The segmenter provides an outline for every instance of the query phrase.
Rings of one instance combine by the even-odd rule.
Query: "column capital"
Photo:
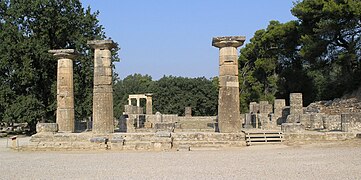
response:
[[[225,36],[221,37],[214,37],[212,40],[212,46],[219,48],[228,47],[234,47],[236,48],[242,45],[243,45],[244,42],[246,38],[244,37],[246,36]]]
[[[77,56],[77,52],[73,49],[53,49],[55,50],[50,50],[47,52],[53,54],[56,58],[61,59],[72,59]]]
[[[112,41],[114,40],[91,40],[87,41],[87,44],[94,49],[109,49],[109,50],[113,48],[116,48],[117,46],[117,44]]]

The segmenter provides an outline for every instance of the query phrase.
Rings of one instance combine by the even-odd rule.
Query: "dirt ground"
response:
[[[0,141],[0,179],[247,179],[361,179],[361,140],[357,140],[338,143],[328,143],[305,145],[294,145],[290,146],[282,145],[264,145],[252,146],[235,149],[209,150],[199,150],[175,152],[124,152],[106,151],[92,152],[88,151],[78,152],[71,151],[43,152],[20,152],[12,150],[6,147],[7,139],[3,137]],[[25,145],[30,138],[19,138],[20,145]]]

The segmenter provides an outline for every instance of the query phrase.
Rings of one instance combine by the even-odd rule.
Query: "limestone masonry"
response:
[[[218,118],[218,126],[220,132],[231,133],[235,133],[241,131],[242,124],[240,120],[239,90],[238,69],[238,58],[237,47],[242,46],[246,38],[243,36],[229,36],[227,37],[215,37],[212,41],[212,45],[219,48],[219,83]]]
[[[58,126],[60,132],[74,132],[75,128],[74,111],[74,102],[73,69],[73,59],[76,53],[74,49],[59,49],[57,50],[49,50],[49,53],[52,53],[58,59],[57,70],[57,106],[56,121],[59,127]]]
[[[67,49],[49,50],[58,60],[57,85],[57,108],[56,123],[38,123],[36,127],[37,134],[33,135],[28,146],[21,148],[33,150],[158,150],[183,150],[187,151],[197,148],[206,148],[243,147],[247,145],[278,143],[306,143],[330,141],[341,141],[361,137],[361,111],[355,106],[343,103],[345,100],[331,102],[335,107],[323,102],[313,103],[307,107],[303,107],[302,93],[291,93],[288,107],[285,99],[276,99],[272,102],[264,101],[249,103],[249,112],[245,114],[240,114],[238,67],[238,59],[237,48],[244,43],[246,37],[240,36],[214,37],[211,44],[219,49],[219,97],[218,116],[192,116],[192,107],[185,107],[184,117],[176,114],[163,114],[159,112],[153,112],[152,93],[134,94],[129,95],[128,104],[124,105],[123,115],[116,120],[113,116],[113,100],[111,50],[117,46],[112,40],[96,40],[88,41],[88,45],[94,49],[94,78],[93,101],[93,115],[91,124],[82,129],[75,126],[74,109],[73,63],[76,53],[74,49]],[[146,100],[145,107],[142,107],[141,98]]]
[[[113,110],[113,101],[112,74],[111,49],[116,47],[116,44],[111,40],[93,40],[86,43],[91,46],[94,50],[94,77],[93,100],[93,131],[97,133],[114,133]]]

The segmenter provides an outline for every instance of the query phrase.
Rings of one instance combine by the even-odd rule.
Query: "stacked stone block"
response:
[[[219,132],[230,133],[240,132],[242,125],[240,118],[239,95],[238,65],[237,47],[242,46],[246,38],[242,36],[230,36],[228,37],[215,37],[212,41],[212,45],[218,48],[220,53],[219,58],[219,91],[218,122]]]
[[[56,50],[49,50],[49,53],[52,53],[58,59],[57,72],[57,101],[56,122],[60,132],[75,132],[74,107],[74,102],[73,69],[73,59],[76,53],[74,49],[58,49]]]
[[[94,50],[94,78],[93,101],[93,133],[114,133],[113,108],[113,101],[112,76],[112,72],[111,49],[116,47],[116,44],[111,40],[93,40],[86,43],[91,46]]]

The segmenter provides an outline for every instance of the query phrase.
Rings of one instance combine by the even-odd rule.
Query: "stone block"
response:
[[[91,139],[90,137],[90,142],[95,143],[103,143],[108,142],[109,139],[106,137],[92,137]]]
[[[311,127],[311,118],[310,120],[311,114],[301,114],[300,117],[300,122],[306,129],[310,129]]]
[[[48,132],[53,133],[58,132],[58,124],[56,123],[37,123],[36,126],[36,132],[39,133]]]
[[[324,129],[325,129],[329,131],[341,131],[341,115],[326,115],[323,117],[323,121]]]
[[[191,117],[192,115],[192,108],[190,107],[185,107],[185,117]]]
[[[173,132],[173,131],[175,127],[175,123],[155,123],[154,126],[155,129],[158,130],[167,130],[171,132]]]
[[[300,121],[300,114],[291,114],[287,116],[286,122],[289,123],[299,123]]]
[[[238,76],[238,66],[233,64],[223,64],[225,65],[221,65],[219,68],[219,75],[222,76]]]
[[[240,85],[236,83],[238,83],[238,76],[230,76],[224,75],[226,76],[219,76],[219,84],[220,88],[223,87],[231,87],[238,88],[239,86]],[[230,84],[229,82],[233,82],[233,85],[232,83]],[[228,85],[227,83],[228,82]]]
[[[341,128],[343,132],[360,132],[361,130],[361,113],[344,113],[342,114],[341,115]]]
[[[304,126],[300,123],[283,123],[281,126],[281,128],[282,132],[287,133],[301,133],[305,130]]]
[[[290,112],[291,116],[293,114],[303,114],[303,106],[302,93],[290,93]]]
[[[167,131],[157,131],[155,134],[156,137],[171,137],[171,133]]]
[[[112,83],[112,76],[95,76],[94,79],[94,85],[111,85]]]
[[[310,129],[315,130],[317,130],[324,129],[323,124],[323,117],[326,115],[322,113],[313,113],[311,114],[310,115],[310,119],[311,125]]]

